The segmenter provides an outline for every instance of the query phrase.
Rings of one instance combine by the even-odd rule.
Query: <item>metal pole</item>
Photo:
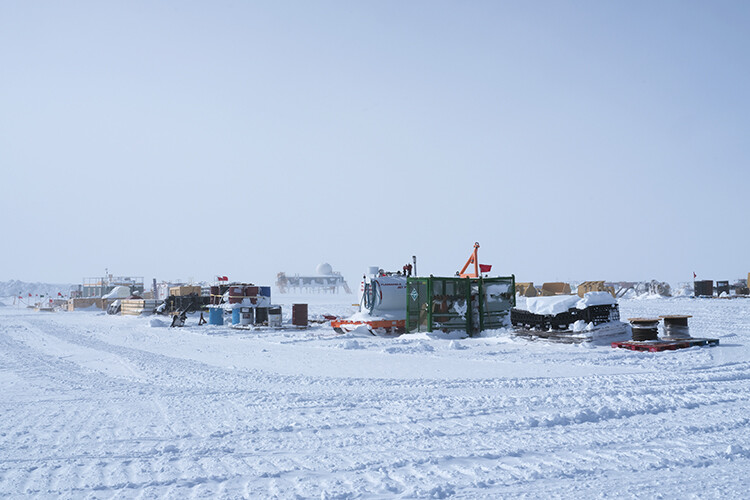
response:
[[[417,271],[417,259],[415,255],[413,257],[412,255],[413,263],[413,276],[418,276]]]

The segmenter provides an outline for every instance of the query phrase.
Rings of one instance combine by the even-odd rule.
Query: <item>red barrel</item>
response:
[[[255,297],[259,295],[260,289],[258,286],[245,286],[244,289],[244,296],[249,297]]]
[[[212,305],[216,305],[220,304],[221,300],[220,286],[211,286],[210,289],[210,302]]]
[[[292,325],[300,327],[308,327],[308,304],[293,304],[292,311]]]
[[[244,296],[244,292],[243,287],[239,286],[232,286],[229,290],[229,303],[232,304],[237,303],[241,303]]]

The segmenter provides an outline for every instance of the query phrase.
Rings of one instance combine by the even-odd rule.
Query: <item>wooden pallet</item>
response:
[[[635,351],[640,351],[657,352],[687,348],[696,346],[715,345],[719,345],[719,339],[697,338],[690,338],[688,339],[667,340],[645,341],[634,341],[612,342],[611,346],[614,348],[622,348]]]
[[[572,343],[597,342],[601,341],[605,342],[609,339],[618,338],[623,338],[627,331],[625,323],[614,321],[600,324],[592,330],[587,330],[575,332],[571,330],[543,330],[518,326],[513,326],[513,334],[530,340],[540,340],[553,342]]]
[[[515,327],[512,332],[517,336],[523,337],[529,340],[537,340],[537,339],[554,342],[571,343],[580,343],[590,340],[583,332],[574,332],[570,330],[555,330],[551,331],[531,329]]]

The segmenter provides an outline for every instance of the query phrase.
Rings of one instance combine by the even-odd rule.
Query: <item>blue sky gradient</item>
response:
[[[476,240],[481,243],[480,260],[522,281],[658,279],[680,281],[741,278],[750,270],[747,215],[750,102],[750,3],[738,1],[404,2],[0,2],[0,204],[4,242],[0,255],[0,279],[64,282],[109,271],[168,280],[228,275],[232,279],[271,283],[277,272],[312,273],[325,260],[354,283],[369,265],[398,269],[415,253],[422,274],[451,275],[462,266]]]

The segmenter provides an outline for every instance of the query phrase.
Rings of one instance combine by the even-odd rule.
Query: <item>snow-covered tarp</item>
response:
[[[611,305],[616,303],[616,299],[608,292],[604,291],[594,291],[585,293],[583,298],[577,301],[575,307],[579,309],[584,309],[590,306],[603,305]]]
[[[544,315],[555,315],[566,312],[571,308],[584,309],[590,306],[599,305],[609,305],[617,303],[614,297],[608,292],[587,292],[582,299],[575,295],[565,295],[534,297],[526,298],[525,303],[519,302],[518,307],[535,314]]]
[[[115,286],[112,291],[102,297],[102,298],[107,299],[118,299],[127,298],[131,295],[131,291],[129,287],[125,286]]]

